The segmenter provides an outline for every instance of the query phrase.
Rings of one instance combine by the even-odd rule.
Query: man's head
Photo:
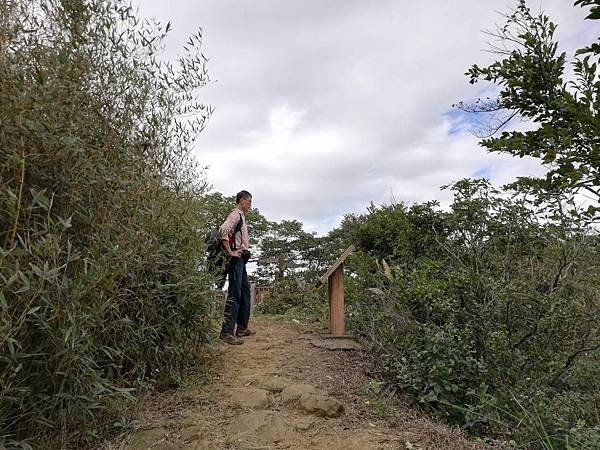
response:
[[[239,191],[236,196],[236,203],[240,208],[244,212],[248,211],[251,207],[252,201],[252,196],[248,191],[245,190]]]

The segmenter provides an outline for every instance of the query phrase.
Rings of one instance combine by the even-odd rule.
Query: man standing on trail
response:
[[[229,214],[219,230],[222,246],[228,257],[227,267],[228,281],[228,292],[224,315],[224,320],[220,336],[223,341],[229,344],[238,345],[243,343],[242,337],[252,335],[256,332],[249,330],[248,325],[251,305],[250,288],[246,270],[246,264],[250,256],[248,231],[244,213],[251,209],[252,196],[248,191],[242,190],[236,196],[236,206]]]

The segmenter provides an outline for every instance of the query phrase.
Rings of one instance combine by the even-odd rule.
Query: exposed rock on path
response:
[[[160,394],[148,400],[142,408],[142,426],[118,445],[112,444],[107,448],[212,450],[223,449],[296,449],[351,450],[420,448],[469,449],[480,448],[463,437],[460,432],[436,423],[390,397],[375,397],[367,392],[371,381],[363,369],[363,354],[359,351],[334,352],[311,345],[309,331],[300,325],[258,316],[251,324],[258,334],[244,339],[244,345],[234,346],[220,345],[217,356],[218,363],[212,378],[190,390]]]

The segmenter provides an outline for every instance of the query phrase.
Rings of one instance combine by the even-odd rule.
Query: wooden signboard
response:
[[[316,286],[322,285],[326,280],[328,283],[329,308],[330,326],[330,331],[333,336],[345,336],[344,297],[344,280],[343,269],[345,260],[355,249],[354,244],[347,249],[320,279]]]

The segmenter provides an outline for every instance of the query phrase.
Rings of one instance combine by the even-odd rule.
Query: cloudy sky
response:
[[[506,0],[405,1],[395,0],[147,0],[136,0],[141,16],[172,22],[173,30],[166,43],[164,58],[174,58],[190,34],[203,28],[203,53],[210,59],[208,69],[212,82],[200,92],[200,99],[216,108],[213,116],[197,142],[193,153],[202,164],[209,166],[208,177],[215,190],[231,195],[243,188],[253,193],[254,205],[270,220],[299,219],[307,230],[323,233],[335,227],[346,212],[363,212],[370,202],[387,203],[393,200],[409,203],[437,199],[446,204],[449,196],[438,187],[465,177],[485,176],[498,185],[521,175],[538,174],[541,170],[536,161],[486,154],[472,134],[472,117],[460,114],[450,106],[456,102],[494,94],[483,85],[472,87],[463,74],[471,64],[491,62],[492,55],[484,51],[490,39],[481,32],[503,22],[499,14],[517,3]],[[538,0],[528,2],[534,11],[545,10],[559,26],[557,34],[563,50],[569,52],[597,37],[583,20],[585,10],[572,7],[573,0]]]

